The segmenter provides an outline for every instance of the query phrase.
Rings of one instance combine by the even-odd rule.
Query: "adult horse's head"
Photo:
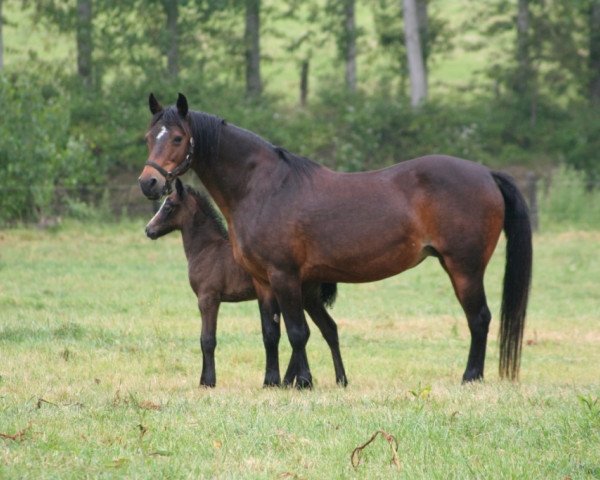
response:
[[[194,160],[194,137],[190,119],[190,114],[186,97],[180,93],[175,106],[163,108],[151,92],[149,99],[149,107],[153,116],[148,130],[145,137],[149,152],[148,160],[138,180],[143,193],[147,198],[155,200],[171,191],[171,182],[190,168]]]

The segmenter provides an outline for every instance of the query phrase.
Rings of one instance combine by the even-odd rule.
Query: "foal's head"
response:
[[[194,216],[197,206],[192,196],[188,193],[180,180],[176,179],[176,189],[165,200],[159,210],[149,222],[146,226],[146,235],[152,239],[156,239],[175,230],[181,230],[187,222],[191,222]]]

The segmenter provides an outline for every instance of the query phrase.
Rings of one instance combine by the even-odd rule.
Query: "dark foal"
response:
[[[177,178],[175,191],[168,196],[159,210],[146,226],[146,235],[152,239],[156,239],[175,230],[181,231],[184,249],[188,262],[188,271],[190,284],[197,297],[202,320],[200,343],[203,356],[203,361],[200,385],[214,387],[216,383],[214,352],[216,347],[216,334],[218,310],[221,302],[238,302],[258,299],[251,276],[235,262],[226,229],[209,201],[190,187],[184,187]],[[346,386],[347,380],[339,348],[337,326],[326,310],[324,305],[331,305],[335,299],[336,284],[326,284],[321,286],[307,286],[304,293],[305,308],[323,335],[331,350],[337,383]],[[267,358],[267,373],[264,385],[280,385],[278,358],[278,345],[280,337],[279,309],[275,301],[261,308],[261,318],[268,323],[264,340]]]

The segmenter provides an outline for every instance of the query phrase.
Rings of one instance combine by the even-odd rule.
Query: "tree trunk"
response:
[[[355,92],[357,88],[356,57],[356,35],[355,12],[355,0],[344,0],[344,46],[345,68],[345,81],[347,89],[351,92]]]
[[[529,35],[530,23],[529,0],[518,0],[517,25],[517,50],[516,54],[517,66],[516,79],[515,77],[514,89],[517,93],[524,96],[530,94],[531,72],[530,45]]]
[[[300,93],[300,104],[305,107],[307,103],[308,87],[309,60],[307,59],[302,62],[301,69]]]
[[[589,68],[590,72],[589,89],[589,97],[592,104],[596,105],[600,105],[600,0],[592,0],[589,13],[589,26],[590,30],[589,37]]]
[[[260,0],[246,0],[245,44],[246,48],[246,92],[248,96],[255,97],[260,95],[262,90],[262,85],[260,71]]]
[[[424,67],[427,75],[427,65],[430,52],[429,29],[428,6],[428,0],[417,0],[417,13],[419,33],[422,50]]]
[[[0,71],[2,70],[4,66],[3,53],[4,52],[3,47],[3,32],[2,27],[3,27],[2,6],[2,1],[4,0],[0,0]]]
[[[93,66],[92,61],[93,42],[92,35],[92,0],[77,0],[77,18],[76,33],[77,55],[77,72],[84,86],[89,89],[93,86],[93,81],[92,70]]]
[[[531,32],[529,4],[530,0],[518,0],[517,25],[517,50],[516,54],[517,66],[517,70],[514,83],[514,92],[521,97],[523,102],[529,105],[530,117],[530,121],[531,125],[535,125],[537,120],[537,94],[535,72],[532,65],[530,48],[531,44],[530,38]]]
[[[167,18],[166,24],[168,48],[167,53],[167,70],[170,77],[177,78],[179,73],[179,44],[178,21],[179,12],[178,5],[178,0],[165,0],[163,4]]]
[[[411,92],[411,105],[415,108],[419,106],[427,97],[427,82],[419,33],[419,26],[417,12],[416,0],[403,0],[404,12],[404,23],[405,37]]]

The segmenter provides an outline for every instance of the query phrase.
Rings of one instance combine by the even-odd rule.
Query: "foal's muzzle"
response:
[[[147,237],[153,240],[159,238],[159,234],[158,231],[154,230],[148,226],[146,226],[145,231]]]

